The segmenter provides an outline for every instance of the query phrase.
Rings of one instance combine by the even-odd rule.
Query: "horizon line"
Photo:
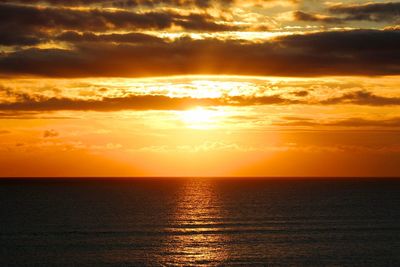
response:
[[[14,176],[5,177],[0,176],[0,181],[11,180],[121,180],[150,179],[220,179],[239,180],[243,179],[262,180],[341,180],[353,179],[373,180],[379,179],[381,180],[386,179],[395,180],[399,179],[400,181],[400,176]]]

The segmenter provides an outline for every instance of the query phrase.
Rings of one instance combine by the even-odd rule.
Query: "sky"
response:
[[[155,176],[316,177],[378,177],[400,176],[400,2],[352,0],[335,1],[295,0],[17,0],[3,0],[0,4],[0,176],[58,177],[63,176]]]

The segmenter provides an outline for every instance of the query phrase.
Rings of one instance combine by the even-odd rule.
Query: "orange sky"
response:
[[[400,53],[400,3],[383,1],[318,1],[310,0],[288,1],[260,0],[245,1],[207,0],[159,1],[89,0],[55,1],[5,0],[0,5],[0,176],[320,176],[400,176]]]

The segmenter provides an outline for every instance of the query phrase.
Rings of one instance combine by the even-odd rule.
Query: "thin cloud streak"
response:
[[[400,97],[387,97],[379,96],[369,92],[361,91],[356,92],[346,93],[342,96],[318,101],[305,99],[290,99],[280,95],[262,96],[228,96],[216,98],[171,97],[163,95],[130,95],[123,97],[104,97],[101,99],[75,99],[63,97],[61,98],[52,97],[50,98],[29,96],[31,95],[15,93],[17,100],[13,102],[6,102],[0,103],[0,111],[43,111],[76,110],[110,111],[129,110],[183,110],[198,106],[203,106],[207,107],[214,106],[246,106],[269,105],[292,105],[296,104],[309,105],[341,105],[345,104],[375,106],[393,106],[400,105]]]

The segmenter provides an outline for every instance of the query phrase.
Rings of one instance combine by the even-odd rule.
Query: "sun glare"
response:
[[[188,128],[199,129],[209,129],[215,127],[218,121],[219,112],[214,110],[206,109],[202,107],[198,107],[193,109],[181,112],[181,120],[185,123]]]

